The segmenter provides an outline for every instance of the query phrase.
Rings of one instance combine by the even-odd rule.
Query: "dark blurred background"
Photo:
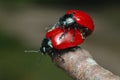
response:
[[[23,51],[28,50],[38,50],[40,46],[40,44],[45,35],[45,28],[51,26],[55,23],[56,23],[60,16],[61,16],[69,9],[77,9],[82,10],[90,14],[93,19],[95,23],[95,30],[93,34],[89,37],[86,40],[81,46],[83,48],[89,51],[97,62],[102,66],[107,69],[111,71],[115,74],[120,76],[120,41],[120,9],[120,2],[116,0],[108,0],[110,1],[104,0],[0,0],[0,80],[72,80],[70,77],[61,70],[56,67],[52,62],[48,56],[41,56],[40,53],[26,53]]]

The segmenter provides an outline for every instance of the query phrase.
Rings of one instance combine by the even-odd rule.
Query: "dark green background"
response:
[[[28,50],[38,50],[40,46],[40,44],[45,35],[45,28],[50,26],[54,24],[58,19],[58,18],[64,14],[66,10],[71,9],[77,9],[85,11],[89,14],[90,14],[93,19],[95,23],[95,30],[93,34],[85,40],[85,41],[81,46],[89,51],[99,64],[108,69],[114,73],[120,76],[120,40],[120,9],[119,2],[114,0],[109,1],[105,0],[10,0],[12,1],[6,0],[1,0],[0,3],[0,80],[72,80],[72,79],[68,77],[68,75],[54,65],[54,64],[47,55],[43,56],[42,57],[40,53],[26,53],[23,51]]]

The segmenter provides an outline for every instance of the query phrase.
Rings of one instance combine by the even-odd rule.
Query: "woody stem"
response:
[[[83,49],[79,48],[74,51],[70,51],[66,52],[60,56],[64,59],[64,62],[62,62],[60,58],[57,55],[54,59],[55,64],[60,68],[62,69],[67,73],[75,80],[120,80],[120,77],[115,75],[111,72],[107,70],[102,67],[94,60],[90,54],[90,53]]]

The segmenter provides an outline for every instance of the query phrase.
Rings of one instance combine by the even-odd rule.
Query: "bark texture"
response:
[[[55,64],[60,68],[64,70],[66,72],[75,80],[120,80],[120,77],[116,75],[115,75],[111,72],[105,69],[99,65],[98,64],[92,57],[89,52],[83,49],[79,48],[78,47],[75,51],[71,51],[65,52],[60,56],[65,60],[63,62],[62,59],[60,57],[56,56],[54,59]]]

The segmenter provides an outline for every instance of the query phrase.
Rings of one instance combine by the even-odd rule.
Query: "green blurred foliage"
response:
[[[25,47],[20,44],[19,40],[16,39],[6,35],[5,33],[0,32],[0,45],[1,43],[0,50],[0,80],[50,80],[48,79],[55,80],[71,80],[66,74],[54,66],[53,62],[52,62],[48,56],[43,56],[39,54],[41,53],[35,54],[37,53],[25,53],[24,50],[25,52]]]

